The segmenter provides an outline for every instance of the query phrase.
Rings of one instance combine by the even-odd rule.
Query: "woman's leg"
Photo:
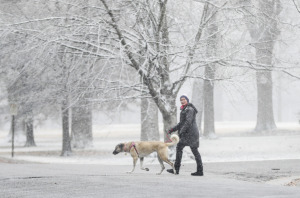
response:
[[[203,166],[201,156],[199,152],[197,147],[191,147],[191,150],[195,157],[195,158],[197,165],[197,173],[202,173],[203,176]]]
[[[176,171],[179,172],[179,171],[181,164],[183,150],[185,146],[185,145],[179,142],[176,147],[176,158],[174,166]]]

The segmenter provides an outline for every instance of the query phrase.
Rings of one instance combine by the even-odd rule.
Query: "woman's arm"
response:
[[[176,126],[171,129],[173,131],[171,132],[176,131],[180,128],[181,122],[179,122]]]

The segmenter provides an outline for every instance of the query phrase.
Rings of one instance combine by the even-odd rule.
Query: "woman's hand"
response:
[[[169,129],[167,133],[170,134],[173,132],[173,128]]]

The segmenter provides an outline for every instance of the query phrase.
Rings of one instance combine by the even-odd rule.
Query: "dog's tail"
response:
[[[175,134],[172,134],[170,138],[172,142],[168,143],[166,143],[168,147],[171,146],[172,146],[178,143],[179,141],[179,136]]]

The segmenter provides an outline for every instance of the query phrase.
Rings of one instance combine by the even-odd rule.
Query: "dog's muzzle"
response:
[[[119,153],[117,151],[113,151],[114,156],[115,155]]]

